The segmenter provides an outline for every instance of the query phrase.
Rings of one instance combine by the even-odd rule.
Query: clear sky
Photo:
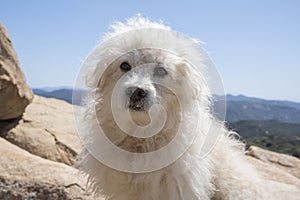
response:
[[[236,0],[212,1],[193,0],[180,1],[170,0],[108,0],[104,1],[96,0],[0,0],[0,19],[7,29],[12,39],[24,72],[31,87],[60,86],[72,86],[74,82],[82,60],[98,42],[102,34],[107,31],[109,25],[115,21],[123,20],[139,13],[153,20],[161,20],[174,29],[185,34],[199,39],[205,43],[204,47],[214,61],[221,76],[227,93],[242,94],[269,99],[279,99],[300,101],[300,0],[246,0],[242,1]]]

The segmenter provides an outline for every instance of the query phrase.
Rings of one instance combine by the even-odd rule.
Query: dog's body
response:
[[[209,114],[209,105],[210,92],[205,83],[205,67],[202,63],[201,55],[197,49],[197,42],[181,37],[162,24],[154,23],[139,17],[129,20],[126,24],[120,23],[114,26],[114,32],[105,38],[111,38],[123,33],[128,33],[126,38],[115,43],[106,44],[98,49],[96,61],[90,68],[90,72],[87,76],[88,85],[96,90],[87,100],[86,110],[82,121],[88,140],[92,143],[98,132],[96,127],[100,124],[107,137],[113,143],[124,150],[134,153],[143,153],[156,151],[171,142],[181,122],[181,118],[200,122],[200,126],[196,129],[197,135],[193,143],[182,156],[173,163],[163,168],[149,172],[140,173],[124,172],[114,169],[103,164],[86,148],[82,153],[79,165],[80,169],[89,174],[91,182],[96,192],[107,199],[126,200],[165,200],[228,199],[278,199],[278,195],[271,192],[276,191],[282,193],[286,189],[293,189],[292,186],[278,184],[274,182],[268,182],[262,179],[257,171],[246,161],[243,150],[243,145],[231,137],[229,132]],[[126,135],[118,126],[114,119],[111,106],[112,92],[121,76],[133,66],[156,62],[165,67],[153,67],[153,74],[145,76],[146,71],[133,73],[128,80],[124,79],[124,84],[120,87],[128,92],[129,87],[129,96],[120,96],[119,102],[124,101],[124,105],[120,105],[120,110],[126,108],[130,110],[130,115],[134,122],[142,126],[148,124],[150,120],[148,115],[149,107],[156,102],[161,103],[167,111],[167,120],[162,131],[155,136],[144,139]],[[164,83],[174,82],[176,87],[185,87],[178,91],[183,95],[191,95],[191,99],[185,99],[180,106],[173,93],[152,83],[156,76]],[[218,141],[210,153],[203,157],[201,153],[205,137],[209,130],[217,130],[219,134]],[[190,118],[188,114],[178,115],[185,109],[191,109],[192,101],[198,101],[198,110],[201,114],[200,119]],[[159,35],[151,34],[151,30],[144,32],[138,30],[152,28],[172,32],[169,39]],[[194,70],[186,60],[201,68],[199,77]],[[189,81],[189,85],[183,86],[178,80],[178,75]],[[167,53],[159,48],[176,52],[177,56]],[[184,135],[189,126],[185,127],[181,133]],[[117,110],[119,116],[126,116],[122,112]],[[99,72],[104,73],[99,80]],[[137,50],[132,53],[126,54],[134,49]],[[112,66],[101,71],[107,65]],[[121,56],[126,53],[125,59]]]

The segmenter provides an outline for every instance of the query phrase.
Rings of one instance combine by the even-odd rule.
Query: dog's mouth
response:
[[[133,111],[140,111],[138,112],[145,111],[146,109],[145,102],[140,100],[141,101],[134,101],[130,100],[130,102],[128,108]]]

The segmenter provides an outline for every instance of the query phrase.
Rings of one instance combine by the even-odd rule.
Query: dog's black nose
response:
[[[146,97],[147,95],[147,91],[143,90],[145,89],[140,88],[136,88],[131,95],[131,100],[136,101],[138,101]]]
[[[130,109],[137,111],[142,111],[144,110],[146,105],[147,105],[147,101],[146,98],[148,94],[147,90],[137,87],[131,87],[127,89],[127,95],[128,95],[130,100],[129,101],[129,105],[128,105]]]

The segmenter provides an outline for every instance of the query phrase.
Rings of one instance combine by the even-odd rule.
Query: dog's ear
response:
[[[105,77],[101,77],[98,83],[97,87],[100,89],[104,88],[105,84],[104,86],[105,81]]]
[[[189,68],[188,63],[184,62],[185,61],[181,61],[177,63],[176,66],[176,71],[182,75],[184,77],[188,77],[189,73]]]
[[[112,82],[109,81],[109,79],[114,80],[118,80],[121,73],[119,69],[119,63],[115,66],[110,66],[105,69],[101,77],[100,76],[97,84],[98,89],[99,88],[102,89],[106,87],[112,83]]]
[[[191,82],[193,86],[193,88],[190,88],[190,91],[193,91],[193,99],[202,99],[206,94],[208,90],[205,82],[197,73],[193,73],[193,70],[191,65],[183,60],[182,60],[176,64],[176,70],[183,78],[187,78],[189,82]]]
[[[105,87],[106,80],[105,76],[101,76],[103,77],[100,77],[99,82],[98,80],[97,88],[101,89]]]

